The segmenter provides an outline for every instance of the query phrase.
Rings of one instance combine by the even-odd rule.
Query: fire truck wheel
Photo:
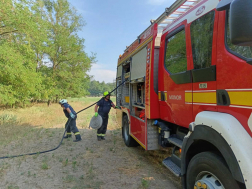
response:
[[[124,115],[123,120],[122,134],[124,141],[125,145],[128,147],[134,147],[139,145],[135,140],[135,139],[130,136],[129,131],[129,124],[127,116],[125,116]]]
[[[212,152],[203,152],[194,156],[191,160],[188,167],[186,176],[187,186],[188,189],[201,189],[205,188],[210,189],[229,189],[231,188],[240,189],[239,185],[233,177],[228,168],[225,162],[221,157],[216,154]]]

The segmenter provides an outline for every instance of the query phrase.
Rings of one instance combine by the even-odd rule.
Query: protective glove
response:
[[[75,117],[75,115],[71,112],[70,111],[70,116],[73,120]]]
[[[95,117],[99,116],[98,115],[98,112],[95,112]]]
[[[120,107],[116,106],[115,107],[116,109],[120,109]]]

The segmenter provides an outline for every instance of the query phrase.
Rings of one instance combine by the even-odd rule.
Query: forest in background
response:
[[[79,37],[78,33],[85,26],[85,22],[79,13],[70,4],[67,0],[0,0],[1,3],[0,20],[0,105],[8,107],[19,106],[23,106],[32,102],[49,100],[54,101],[64,97],[80,97],[89,95],[89,87],[92,82],[89,75],[86,73],[90,70],[92,62],[95,62],[95,53],[90,56],[84,51],[84,39]]]
[[[109,91],[110,92],[115,89],[116,85],[116,83],[115,82],[111,83],[100,82],[98,81],[92,80],[90,83],[89,90],[88,90],[90,94],[90,96],[102,96],[105,91]],[[111,94],[111,95],[115,95],[115,92],[114,92],[112,93]]]

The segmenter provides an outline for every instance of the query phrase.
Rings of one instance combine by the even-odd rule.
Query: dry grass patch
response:
[[[0,111],[0,147],[3,146],[0,151],[1,154],[8,154],[8,151],[15,149],[21,149],[17,152],[25,151],[23,144],[29,141],[36,141],[45,137],[43,135],[51,138],[55,137],[56,131],[50,128],[61,128],[63,135],[66,119],[61,107],[57,104],[53,104],[48,107],[46,103],[43,104],[37,104],[31,107],[26,108],[10,109]],[[79,129],[84,128],[88,128],[90,120],[94,114],[94,107],[92,107],[78,114],[77,122],[77,126]],[[74,108],[76,112],[88,106],[101,98],[93,97],[90,98],[85,98],[77,99],[69,98],[69,104]],[[111,119],[114,119],[115,111],[111,109]],[[7,146],[7,152],[2,148]]]
[[[121,167],[116,170],[120,171],[122,174],[131,175],[129,176],[137,175],[139,172],[139,168],[138,167],[133,165],[134,166],[125,167]]]
[[[11,166],[10,164],[4,161],[2,162],[0,162],[0,177],[1,177],[5,174],[7,169]]]
[[[94,107],[78,114],[77,125],[79,129],[83,140],[77,143],[73,143],[74,136],[70,139],[64,140],[62,146],[56,151],[44,154],[37,154],[33,156],[28,156],[4,160],[0,160],[0,188],[16,187],[29,188],[67,188],[76,189],[127,188],[145,188],[155,186],[153,181],[146,176],[155,178],[155,182],[164,182],[154,174],[161,171],[159,166],[162,159],[168,156],[167,151],[151,152],[147,152],[140,147],[136,148],[127,148],[124,144],[121,135],[121,129],[119,125],[115,124],[116,116],[116,111],[111,109],[107,133],[105,141],[98,142],[96,138],[96,131],[88,128],[90,119],[94,114]],[[66,120],[61,107],[57,104],[53,104],[49,107],[45,104],[37,104],[32,107],[6,110],[0,110],[0,154],[5,155],[12,153],[12,155],[34,152],[51,149],[57,146],[63,134]],[[68,99],[70,104],[77,111],[81,110],[101,98],[82,98],[80,99]],[[145,174],[150,172],[151,169],[151,174]]]

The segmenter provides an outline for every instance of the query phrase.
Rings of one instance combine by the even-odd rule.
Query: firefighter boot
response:
[[[105,140],[105,137],[103,136],[101,136],[101,140]]]
[[[77,134],[76,136],[75,134],[76,140],[73,140],[73,142],[77,142],[82,140],[80,134]]]
[[[67,133],[66,136],[63,137],[64,139],[71,138],[72,134],[71,136],[71,133]]]
[[[97,140],[99,141],[103,140],[101,138],[101,136],[97,136]]]

